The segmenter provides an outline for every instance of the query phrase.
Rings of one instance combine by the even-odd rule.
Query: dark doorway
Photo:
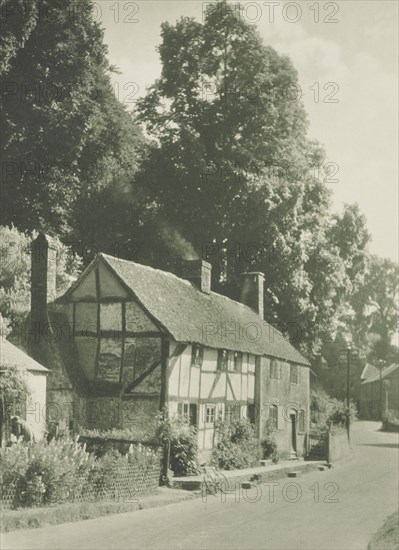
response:
[[[197,428],[197,405],[192,403],[190,403],[189,408],[189,421],[190,425],[196,428]]]
[[[291,451],[295,452],[295,454],[297,450],[296,431],[296,413],[292,413],[290,414],[291,428]]]

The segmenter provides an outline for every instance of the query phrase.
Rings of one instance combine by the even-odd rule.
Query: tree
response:
[[[9,416],[10,406],[17,405],[23,408],[30,394],[30,392],[27,380],[27,375],[26,371],[17,365],[6,363],[2,361],[0,365],[0,445],[3,446],[4,432],[4,427]]]
[[[36,237],[36,233],[30,234],[20,232],[14,227],[0,226],[0,313],[3,317],[4,324],[9,326],[9,330],[15,329],[25,320],[30,308],[30,242]],[[81,259],[59,241],[57,257],[57,272],[56,276],[57,296],[66,291],[81,269]]]
[[[341,260],[339,244],[331,238],[330,194],[323,182],[324,152],[318,143],[310,140],[307,135],[308,122],[304,108],[298,97],[299,86],[296,72],[290,60],[263,44],[255,28],[245,22],[227,2],[222,1],[209,7],[203,24],[188,18],[182,18],[173,26],[168,23],[162,25],[162,43],[159,48],[162,65],[162,74],[138,105],[138,113],[153,141],[153,147],[138,176],[146,195],[146,200],[166,228],[173,227],[182,237],[181,256],[187,255],[187,240],[197,253],[212,263],[214,288],[238,298],[240,271],[259,270],[266,274],[265,310],[267,319],[289,334],[293,342],[310,352],[314,348],[316,327],[330,323],[344,294],[349,290],[346,266]],[[158,232],[168,245],[168,230]],[[158,257],[158,266],[167,267],[164,260]],[[324,256],[317,255],[320,250],[329,252]],[[169,252],[176,254],[176,248],[168,247]]]
[[[366,349],[370,360],[382,359],[389,362],[398,360],[398,348],[392,344],[392,338],[397,331],[399,309],[398,305],[399,283],[399,265],[391,260],[372,255],[366,273],[364,283],[353,296],[351,303],[354,313],[352,322],[353,330],[360,345]]]
[[[4,89],[2,112],[2,153],[3,169],[2,192],[2,223],[14,225],[22,231],[38,229],[57,232],[60,236],[86,239],[85,232],[92,233],[101,226],[98,222],[107,206],[105,202],[111,193],[104,190],[113,186],[128,187],[142,153],[143,139],[140,131],[132,116],[115,97],[110,80],[111,68],[107,60],[102,28],[94,21],[92,0],[53,2],[49,0],[38,0],[34,2],[9,2],[5,4],[2,28],[5,38],[2,44],[7,60],[2,64]],[[98,235],[97,244],[102,248],[101,238],[106,234],[104,230]],[[126,189],[117,205],[123,205]],[[24,13],[29,3],[29,17]],[[13,5],[11,13],[6,10]]]

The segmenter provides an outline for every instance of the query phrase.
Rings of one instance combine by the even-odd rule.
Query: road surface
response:
[[[386,516],[395,511],[398,504],[398,435],[378,432],[379,423],[360,422],[353,426],[352,443],[354,450],[353,457],[324,472],[313,472],[296,479],[281,480],[276,486],[265,485],[256,490],[228,495],[224,503],[221,497],[209,497],[205,503],[201,498],[163,507],[39,529],[13,532],[3,537],[2,548],[7,549],[153,549],[157,548],[189,549],[193,548],[208,549],[366,549],[369,539],[382,524]]]

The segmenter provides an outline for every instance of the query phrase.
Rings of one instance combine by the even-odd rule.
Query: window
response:
[[[304,433],[305,433],[306,429],[305,428],[305,410],[303,409],[301,409],[299,413],[298,430],[299,432]]]
[[[256,418],[256,409],[254,404],[248,404],[247,409],[247,417],[248,419],[251,424],[255,424]]]
[[[234,363],[234,372],[239,373],[241,373],[242,369],[242,364],[243,356],[242,352],[234,352],[233,365]]]
[[[179,402],[178,405],[178,416],[183,420],[188,423],[189,421],[189,403],[181,402]]]
[[[228,367],[229,357],[228,351],[226,350],[219,350],[218,353],[218,357],[217,370],[222,371],[226,371]]]
[[[193,403],[183,402],[178,402],[178,415],[182,420],[186,422],[192,426],[197,426],[197,405]]]
[[[273,404],[269,406],[269,421],[270,429],[275,430],[277,430],[278,426],[278,406]]]
[[[200,366],[202,365],[203,361],[203,347],[198,345],[193,344],[192,347],[191,365]]]
[[[270,364],[270,378],[273,379],[281,379],[281,362],[280,362],[275,359],[271,359]]]
[[[238,420],[239,420],[239,412],[240,408],[239,405],[235,404],[230,404],[232,405],[226,405],[225,414],[225,422],[229,424],[230,424]]]
[[[207,404],[206,407],[206,415],[205,422],[208,423],[212,423],[212,425],[215,421],[215,408],[216,408],[215,404]]]
[[[299,382],[299,369],[298,365],[291,365],[290,368],[290,383],[293,384],[298,384]]]

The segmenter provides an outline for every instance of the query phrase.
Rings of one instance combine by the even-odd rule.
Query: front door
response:
[[[290,414],[291,428],[291,443],[290,441],[291,450],[294,454],[297,450],[296,433],[296,413],[292,413]]]

